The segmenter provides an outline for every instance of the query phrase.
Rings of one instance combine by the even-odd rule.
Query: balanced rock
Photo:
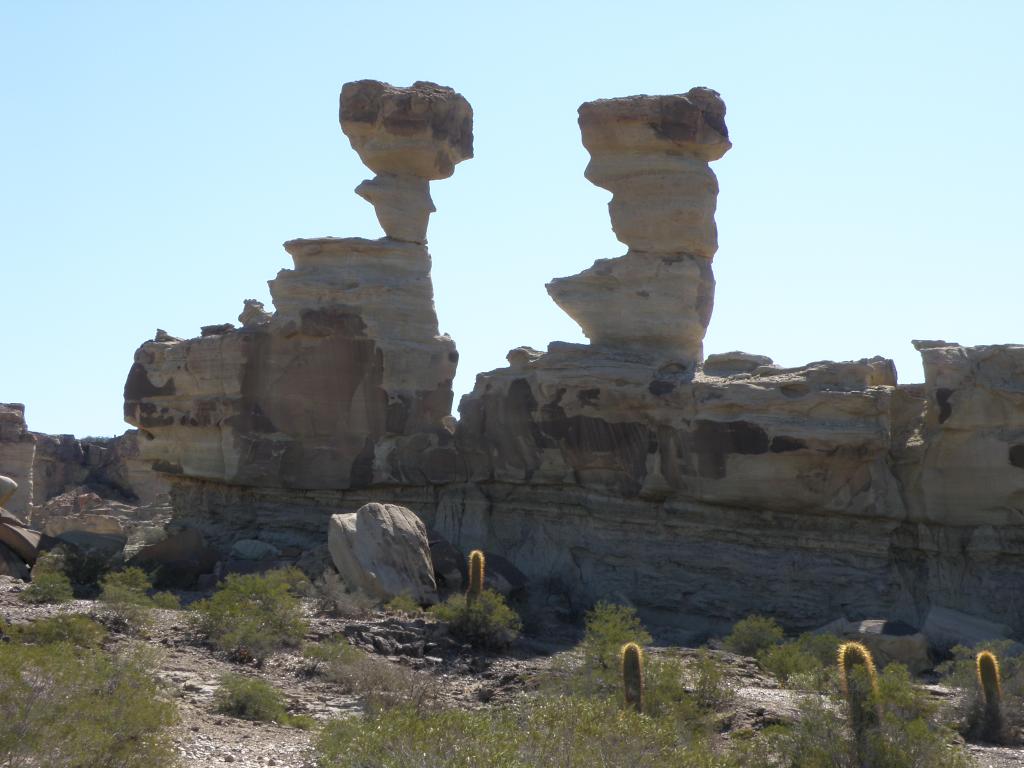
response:
[[[346,84],[342,89],[339,112],[341,127],[362,160],[378,176],[362,183],[355,191],[374,206],[379,222],[389,238],[425,244],[428,216],[435,210],[429,191],[429,181],[451,177],[455,164],[473,156],[472,110],[466,99],[450,88],[427,82],[417,82],[407,89],[372,80],[364,80]]]
[[[583,143],[592,156],[585,175],[590,181],[613,192],[609,210],[615,235],[630,248],[625,256],[600,261],[578,275],[554,279],[546,286],[552,299],[579,324],[594,346],[631,350],[692,366],[702,360],[702,345],[713,307],[715,282],[710,263],[718,247],[714,216],[719,183],[707,163],[720,157],[731,147],[724,119],[726,108],[716,91],[696,87],[685,94],[666,96],[637,96],[584,103],[578,111]]]
[[[342,579],[350,589],[384,601],[400,595],[408,596],[422,605],[437,602],[437,591],[426,528],[420,518],[407,508],[389,504],[371,503],[363,506],[356,513],[332,515],[328,531],[328,546],[332,560]]]
[[[399,483],[424,476],[424,459],[452,437],[444,422],[450,415],[458,354],[451,339],[439,332],[425,239],[428,180],[450,177],[457,162],[472,156],[472,111],[465,99],[450,89],[422,82],[404,90],[371,80],[347,84],[341,94],[341,123],[353,146],[378,178],[359,187],[374,202],[389,237],[377,240],[329,237],[291,240],[285,244],[295,269],[282,269],[269,286],[276,311],[267,318],[261,308],[247,302],[240,330],[218,325],[217,332],[186,341],[167,339],[142,344],[125,386],[125,418],[150,438],[140,443],[143,455],[164,473],[236,484],[304,489],[364,488],[374,483]]]

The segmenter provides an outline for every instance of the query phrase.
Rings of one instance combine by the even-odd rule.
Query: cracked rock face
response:
[[[455,165],[473,156],[472,110],[466,99],[452,89],[426,82],[418,82],[407,88],[399,88],[371,79],[346,84],[341,92],[340,109],[341,127],[362,160],[378,176],[362,183],[355,191],[374,206],[379,222],[389,238],[425,244],[429,214],[435,211],[429,190],[429,181],[447,178],[453,174]]]
[[[614,193],[608,208],[616,236],[630,248],[625,256],[599,261],[578,275],[552,280],[547,287],[552,299],[577,322],[595,347],[639,350],[653,357],[693,366],[702,359],[702,345],[713,307],[715,281],[710,263],[718,247],[714,216],[718,189],[717,179],[707,163],[720,157],[731,147],[724,119],[726,107],[715,91],[697,87],[684,94],[668,96],[637,96],[584,103],[578,111],[583,143],[592,156],[585,175],[590,181]]]

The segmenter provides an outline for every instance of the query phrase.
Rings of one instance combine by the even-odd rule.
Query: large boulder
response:
[[[877,619],[851,621],[841,618],[817,630],[821,633],[833,634],[843,639],[861,642],[869,648],[879,666],[894,662],[904,664],[913,675],[933,667],[929,654],[928,642],[924,634],[902,622]]]
[[[407,508],[390,504],[368,503],[354,513],[333,515],[328,528],[328,546],[331,558],[342,579],[350,589],[384,601],[399,595],[406,595],[421,604],[437,603],[437,591],[426,528],[418,516]]]
[[[0,508],[14,495],[18,488],[18,483],[12,479],[6,476],[0,475]]]
[[[931,646],[942,652],[946,652],[955,645],[970,647],[986,642],[1009,638],[1013,632],[1008,626],[941,606],[933,606],[929,610],[924,622],[922,629]]]
[[[35,563],[40,545],[41,537],[40,533],[24,527],[7,523],[4,521],[0,523],[0,543],[4,544],[30,566]]]

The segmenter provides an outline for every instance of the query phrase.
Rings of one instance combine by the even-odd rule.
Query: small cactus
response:
[[[468,604],[472,605],[480,595],[483,590],[485,573],[485,560],[484,553],[479,550],[474,550],[470,553],[468,562],[469,578],[469,584],[466,597]]]
[[[639,714],[643,709],[643,651],[637,643],[631,642],[624,644],[621,650],[621,661],[625,702],[626,706],[635,709]]]
[[[1002,729],[1001,708],[1002,693],[1000,671],[998,659],[995,654],[989,651],[982,651],[976,655],[976,669],[978,682],[984,705],[984,726],[985,736],[993,740],[998,740]]]
[[[851,726],[859,743],[863,742],[866,728],[878,720],[878,714],[873,700],[877,698],[878,690],[877,672],[869,649],[859,642],[847,642],[838,647],[838,663],[841,687],[849,708]],[[864,675],[858,675],[854,670],[858,666],[863,667]]]

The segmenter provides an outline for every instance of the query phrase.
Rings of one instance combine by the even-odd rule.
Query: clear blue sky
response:
[[[120,433],[123,383],[136,347],[159,327],[179,336],[197,336],[201,325],[235,321],[247,296],[270,302],[266,282],[291,261],[279,244],[295,236],[381,236],[371,207],[351,191],[368,174],[337,125],[337,98],[342,82],[370,77],[405,86],[420,78],[454,86],[475,109],[476,156],[432,188],[436,206],[429,235],[439,322],[461,349],[457,392],[470,389],[476,373],[502,366],[508,348],[584,338],[547,296],[543,283],[626,251],[611,233],[606,207],[609,194],[586,182],[575,109],[584,100],[641,93],[675,93],[703,84],[723,93],[734,149],[714,166],[721,183],[716,307],[705,350],[766,353],[785,365],[883,355],[895,359],[902,382],[923,377],[911,338],[944,338],[970,344],[1023,342],[1022,280],[1024,5],[1017,3],[516,2],[64,2],[0,0],[0,322],[3,356],[0,401],[25,401],[31,429],[87,435]]]

